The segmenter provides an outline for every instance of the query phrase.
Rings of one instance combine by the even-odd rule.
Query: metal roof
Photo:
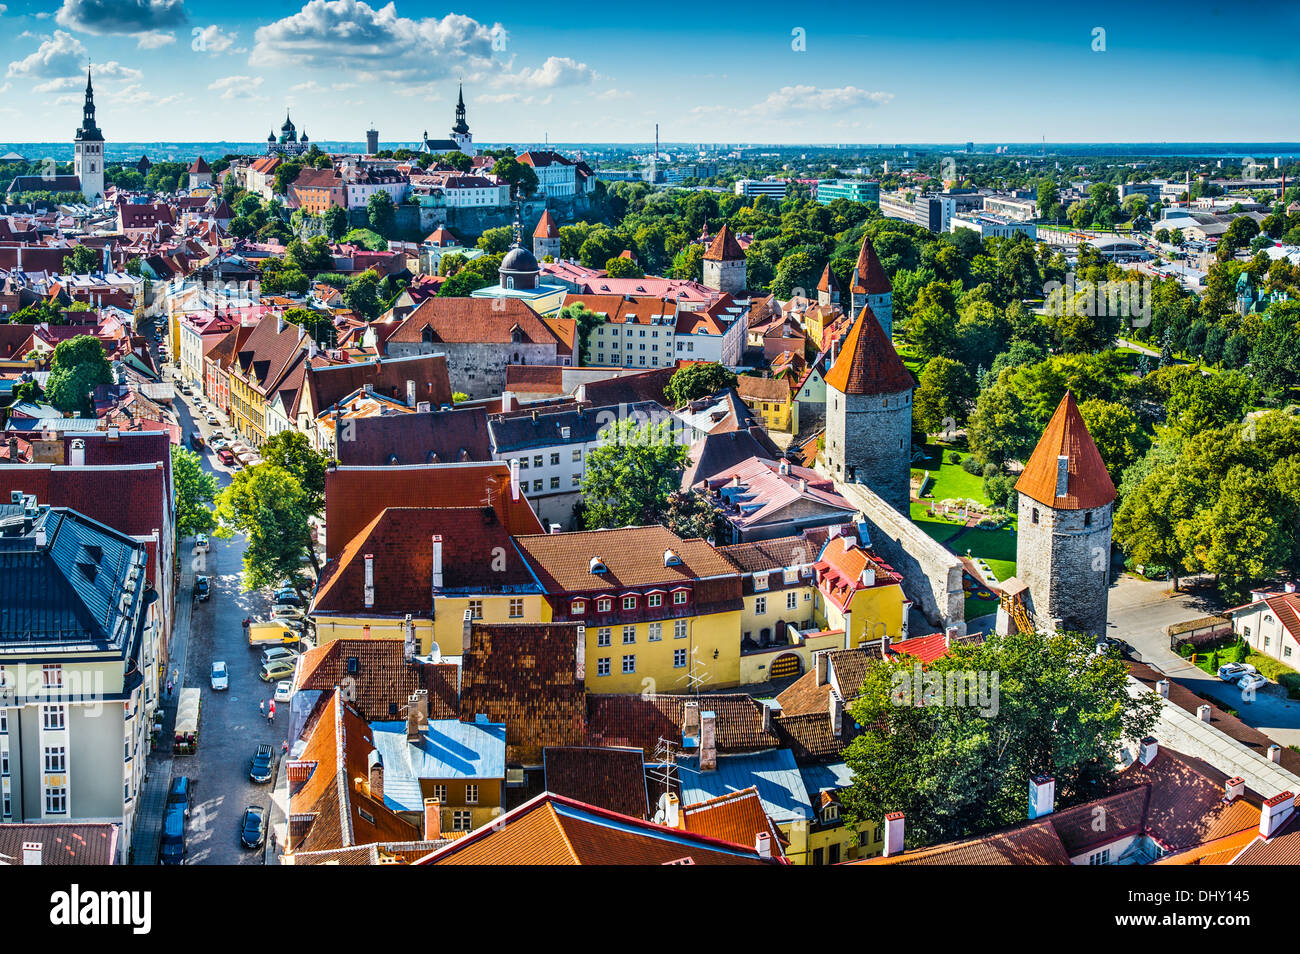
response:
[[[718,756],[716,771],[700,772],[697,757],[679,759],[677,763],[684,805],[689,805],[727,794],[736,793],[752,786],[757,789],[764,811],[779,825],[802,819],[812,819],[814,815],[808,791],[792,754],[788,749],[772,749],[754,753]]]
[[[465,779],[503,779],[505,775],[506,728],[503,723],[463,722],[456,720],[430,720],[418,744],[407,741],[407,723],[403,721],[372,722],[370,726],[374,745],[381,755],[384,769],[384,799],[387,807],[399,811],[423,811],[423,796],[419,784],[420,780]]]

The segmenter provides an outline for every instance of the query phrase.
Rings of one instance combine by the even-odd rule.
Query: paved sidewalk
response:
[[[146,778],[140,793],[131,846],[133,865],[156,865],[158,856],[164,808],[173,770],[172,746],[177,704],[180,690],[184,686],[193,601],[193,570],[183,540],[179,547],[182,555],[171,653],[167,673],[161,681],[165,685],[174,670],[180,670],[181,680],[174,684],[170,699],[164,692],[159,704],[163,719],[158,742],[147,757]]]

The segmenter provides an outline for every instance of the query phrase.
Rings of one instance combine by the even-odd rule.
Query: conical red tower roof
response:
[[[558,226],[556,221],[550,210],[546,208],[534,232],[534,238],[553,238],[558,237]]]
[[[828,263],[824,270],[817,287],[818,291],[827,291],[834,292],[839,291],[840,286],[838,282],[830,268]]]
[[[846,336],[840,353],[825,380],[826,384],[846,394],[881,395],[910,391],[914,386],[913,379],[869,306],[864,306],[857,319]]]
[[[745,256],[728,225],[724,224],[703,256],[704,260],[719,261],[726,261],[743,260]]]
[[[1080,510],[1102,507],[1114,501],[1117,494],[1104,462],[1079,412],[1078,406],[1071,392],[1067,390],[1016,484],[1018,491],[1053,509]],[[1059,479],[1061,457],[1067,460],[1063,484]]]
[[[861,294],[882,294],[892,292],[892,286],[880,262],[869,236],[864,236],[859,257],[855,267],[852,291]]]

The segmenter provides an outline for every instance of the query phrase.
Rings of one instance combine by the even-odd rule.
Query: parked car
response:
[[[296,662],[287,660],[276,660],[262,665],[259,676],[264,682],[276,682],[292,675],[296,668]]]
[[[1218,672],[1218,677],[1225,682],[1237,682],[1243,675],[1255,674],[1257,671],[1253,665],[1242,663],[1227,663],[1219,667]]]
[[[299,653],[289,647],[283,646],[274,646],[264,650],[262,656],[262,663],[267,664],[279,660],[287,660],[296,664]]]
[[[273,699],[277,702],[290,702],[293,692],[292,682],[288,679],[277,683]]]
[[[210,582],[207,576],[200,575],[195,578],[195,592],[196,596],[199,601],[208,601],[210,594]]]
[[[210,412],[206,415],[205,421],[210,425],[215,425],[219,422],[215,415]]]
[[[185,776],[177,776],[172,779],[165,804],[159,855],[159,862],[164,865],[181,864],[186,853],[185,836],[185,821],[190,812],[191,794],[190,779]]]
[[[215,661],[212,663],[210,679],[211,687],[214,691],[225,690],[229,689],[229,676],[226,662],[222,661]]]
[[[214,436],[210,436],[209,445],[214,451],[219,453],[220,450],[224,448],[228,448],[228,443],[225,439]]]
[[[1243,674],[1237,681],[1238,687],[1244,691],[1252,691],[1260,689],[1268,685],[1269,680],[1257,672]]]
[[[272,620],[277,620],[281,619],[290,620],[302,620],[305,615],[300,606],[282,602],[277,602],[272,608],[270,616]]]
[[[266,818],[266,810],[258,806],[248,806],[242,816],[240,835],[240,843],[244,848],[254,849],[262,847],[265,838]]]
[[[276,605],[295,607],[302,607],[302,600],[294,589],[280,589],[275,592],[274,596]]]
[[[218,460],[222,463],[228,466],[235,466],[235,457],[228,448],[224,446],[216,451],[216,455]]]
[[[258,745],[252,759],[250,771],[250,780],[256,783],[265,783],[270,781],[272,776],[273,750],[270,744],[263,743]]]
[[[200,534],[196,537],[195,552],[209,552],[210,548],[210,544],[208,536],[204,534]]]

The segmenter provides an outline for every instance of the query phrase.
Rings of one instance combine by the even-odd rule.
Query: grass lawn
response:
[[[926,493],[936,501],[947,499],[972,499],[986,506],[992,505],[984,493],[982,476],[970,474],[963,469],[959,463],[951,463],[948,458],[954,451],[950,446],[930,444],[926,448],[926,452],[931,458],[924,466],[916,469],[928,471],[935,482]],[[960,451],[962,461],[971,455]]]
[[[913,502],[910,506],[910,515],[913,522],[924,532],[937,542],[944,543],[953,537],[961,528],[961,524],[948,522],[931,518],[927,509],[927,505]]]
[[[977,618],[995,613],[999,606],[998,601],[991,601],[968,597],[965,601],[965,613],[964,617],[967,622]]]
[[[994,529],[970,528],[952,545],[959,555],[964,555],[969,548],[971,559],[984,559],[1000,582],[1014,575],[1016,568],[1016,542],[1014,533],[1008,528]]]

